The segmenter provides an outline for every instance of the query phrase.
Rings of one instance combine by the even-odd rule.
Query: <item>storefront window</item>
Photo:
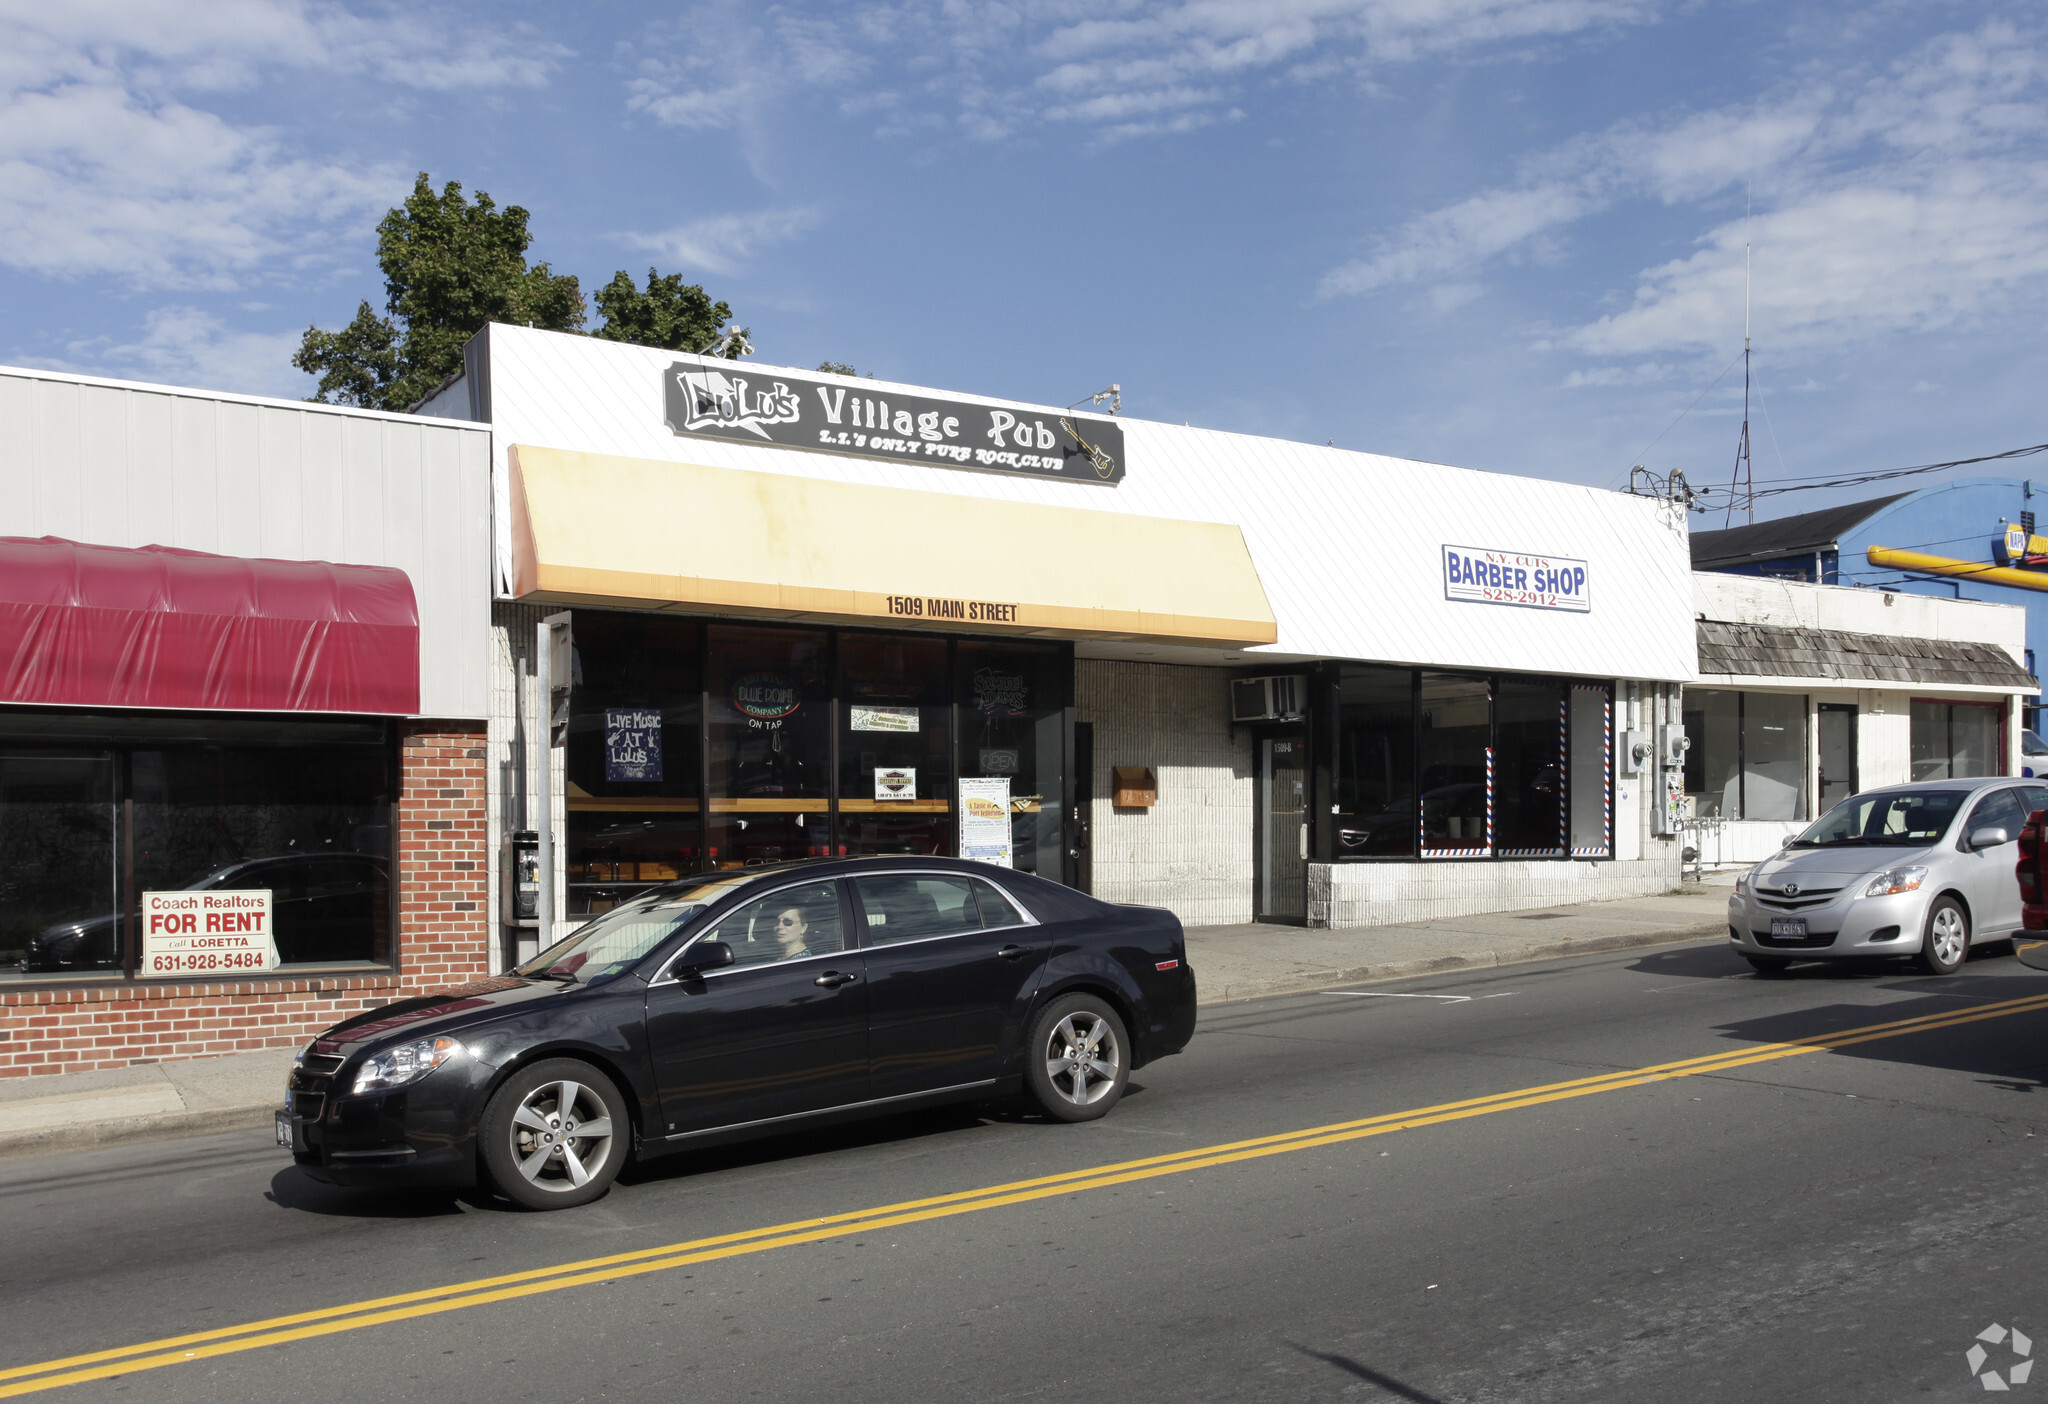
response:
[[[1612,696],[1607,685],[1574,683],[1570,689],[1570,717],[1568,797],[1571,853],[1579,857],[1607,857],[1611,851],[1611,780],[1609,768],[1612,732]]]
[[[1345,667],[1340,679],[1336,774],[1336,850],[1339,856],[1415,857],[1416,843],[1414,673],[1408,669]]]
[[[148,892],[263,889],[271,894],[271,932],[284,967],[383,964],[392,958],[392,808],[396,798],[396,752],[388,723],[159,714],[40,713],[23,710],[5,719],[16,740],[38,737],[46,747],[17,746],[0,753],[0,895],[0,968],[23,977],[126,975],[139,960],[130,916]],[[67,735],[99,741],[104,749],[86,750],[61,744]]]
[[[269,748],[225,747],[138,749],[131,754],[134,831],[134,879],[136,891],[267,889],[272,893],[272,922],[280,960],[284,965],[383,962],[389,957],[390,911],[389,883],[391,771],[389,751],[378,746]]]
[[[1491,689],[1487,679],[1425,671],[1421,674],[1419,772],[1423,857],[1486,857],[1491,845],[1488,793],[1492,757],[1489,745]]]
[[[1805,781],[1807,770],[1807,699],[1801,695],[1687,689],[1682,716],[1689,742],[1684,771],[1686,792],[1694,798],[1695,814],[1702,818],[1796,821],[1808,817]]]
[[[1740,818],[1741,810],[1741,696],[1738,692],[1687,688],[1684,693],[1682,723],[1690,744],[1686,753],[1684,771],[1685,792],[1694,797],[1694,812],[1701,818]]]
[[[1062,874],[1063,767],[1067,669],[1061,650],[1054,646],[1008,644],[963,640],[957,646],[956,708],[960,721],[961,777],[1007,780],[1010,799],[1013,867],[1059,881]]]
[[[1567,833],[1565,807],[1565,694],[1560,682],[1502,679],[1495,697],[1494,786],[1494,842],[1501,857],[1555,856],[1565,852]]]
[[[0,926],[0,974],[118,973],[120,968],[115,823],[115,761],[111,754],[0,753]]]
[[[606,911],[648,885],[699,872],[705,865],[700,800],[701,625],[693,621],[591,610],[574,616],[575,680],[566,753],[568,914],[581,917]]]
[[[1914,700],[1910,704],[1910,745],[1913,781],[1986,777],[2006,774],[2002,744],[2002,707],[1997,704],[1959,703]]]
[[[706,679],[709,702],[708,846],[710,866],[720,869],[830,855],[831,701],[827,634],[822,631],[712,626],[707,629]]]
[[[851,854],[951,854],[955,852],[946,641],[928,637],[847,633],[839,638],[840,852]]]

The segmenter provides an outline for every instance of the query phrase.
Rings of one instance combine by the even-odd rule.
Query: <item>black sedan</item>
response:
[[[299,1058],[277,1135],[312,1176],[336,1184],[493,1185],[511,1200],[534,1209],[574,1206],[602,1195],[629,1159],[916,1107],[1021,1094],[1057,1121],[1097,1119],[1115,1106],[1133,1069],[1184,1048],[1195,1030],[1196,990],[1179,921],[1167,911],[1109,905],[1028,874],[942,857],[815,860],[710,875],[660,887],[600,917],[509,974],[367,1012],[328,1029]]]

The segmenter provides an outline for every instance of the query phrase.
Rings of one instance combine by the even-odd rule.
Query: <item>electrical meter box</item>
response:
[[[1616,757],[1617,772],[1627,775],[1640,775],[1650,768],[1651,756],[1651,745],[1649,733],[1642,730],[1627,730],[1620,734]]]
[[[534,928],[538,927],[538,836],[536,831],[518,830],[508,835],[500,867],[503,889],[503,923],[508,926]]]

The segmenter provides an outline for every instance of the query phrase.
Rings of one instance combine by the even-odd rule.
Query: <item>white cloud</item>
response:
[[[1629,124],[1565,144],[1526,162],[1519,179],[1423,215],[1384,236],[1367,256],[1333,269],[1321,282],[1324,296],[1366,294],[1404,285],[1469,282],[1493,266],[1552,254],[1571,226],[1631,202],[1710,207],[1715,213],[1692,253],[1644,271],[1626,305],[1545,343],[1607,357],[1725,346],[1741,338],[1744,242],[1755,244],[1755,324],[1779,345],[1824,345],[1860,337],[1937,330],[2048,292],[2048,166],[2040,141],[2048,131],[2048,55],[2038,38],[1997,23],[1932,41],[1886,70],[1802,84],[1753,103],[1698,114],[1658,127]],[[1754,190],[1755,217],[1726,214],[1747,183]]]
[[[116,343],[107,338],[67,345],[65,358],[20,358],[24,364],[74,372],[207,388],[226,392],[297,398],[304,395],[313,382],[289,364],[303,334],[299,331],[269,333],[231,330],[215,315],[190,306],[166,306],[148,313],[142,335],[131,343]]]
[[[738,126],[806,87],[846,92],[883,70],[918,98],[956,107],[955,127],[978,140],[999,140],[1039,120],[1096,123],[1105,139],[1190,130],[1224,117],[1259,78],[1290,82],[1508,42],[1573,34],[1653,18],[1653,0],[897,0],[843,8],[832,19],[802,20],[720,4],[700,4],[654,32],[656,52],[627,85],[628,109],[683,129]]]
[[[741,214],[727,214],[701,218],[660,233],[630,233],[620,237],[628,245],[660,254],[675,263],[720,275],[732,275],[762,247],[791,240],[815,227],[819,219],[818,211],[804,208]]]
[[[418,91],[539,84],[566,50],[506,27],[449,27],[421,8],[357,10],[299,0],[212,0],[138,5],[110,0],[0,0],[0,263],[45,276],[112,275],[136,287],[230,287],[264,265],[288,265],[328,248],[337,231],[354,232],[404,191],[407,172],[385,162],[301,156],[278,131],[238,123],[200,104],[209,95],[322,71]]]

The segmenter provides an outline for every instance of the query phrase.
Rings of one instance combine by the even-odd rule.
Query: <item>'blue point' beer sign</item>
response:
[[[1590,611],[1590,581],[1587,563],[1583,560],[1459,546],[1444,545],[1442,569],[1446,599],[1574,612]]]

